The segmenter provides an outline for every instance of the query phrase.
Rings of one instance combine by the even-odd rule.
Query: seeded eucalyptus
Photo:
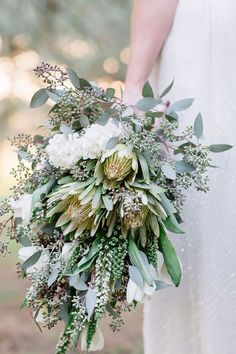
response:
[[[127,106],[116,97],[114,89],[104,90],[82,78],[72,69],[63,70],[58,67],[43,62],[35,71],[37,76],[43,79],[45,86],[35,93],[31,101],[31,107],[38,107],[50,100],[54,102],[45,125],[48,129],[48,135],[29,136],[21,134],[10,140],[17,150],[19,165],[11,171],[15,179],[12,196],[1,204],[0,215],[7,218],[0,223],[0,232],[6,231],[6,235],[20,244],[18,269],[19,277],[30,279],[31,283],[22,306],[31,308],[37,324],[51,329],[60,321],[64,322],[65,328],[58,343],[56,354],[66,353],[70,347],[79,347],[85,354],[89,350],[102,350],[104,341],[99,325],[106,313],[111,316],[111,328],[117,331],[123,322],[122,313],[131,310],[138,301],[142,303],[151,298],[157,290],[166,286],[161,278],[158,252],[163,254],[165,266],[174,285],[178,286],[181,280],[181,268],[180,261],[167,233],[184,234],[181,224],[181,210],[186,196],[184,191],[193,186],[199,191],[208,192],[208,170],[212,163],[210,153],[228,150],[231,146],[223,144],[206,146],[202,143],[203,123],[200,113],[192,125],[180,132],[178,128],[178,113],[187,109],[193,102],[192,98],[166,104],[164,96],[168,94],[172,84],[159,96],[155,96],[150,84],[146,83],[143,89],[143,97],[136,105],[137,110]],[[8,251],[8,241],[0,241],[0,251],[4,256]],[[155,129],[155,120],[160,120],[159,128]]]

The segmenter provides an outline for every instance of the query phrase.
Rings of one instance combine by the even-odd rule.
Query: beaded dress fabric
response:
[[[185,222],[183,227],[187,234],[171,236],[183,265],[183,279],[179,288],[170,287],[155,294],[155,297],[144,307],[144,340],[145,354],[236,354],[236,349],[236,0],[180,0],[172,28],[161,54],[158,67],[153,72],[151,80],[161,91],[175,78],[175,84],[169,97],[172,102],[179,99],[189,97],[195,98],[192,109],[180,115],[181,126],[191,123],[200,110],[204,120],[204,134],[206,143],[227,143],[235,146],[232,150],[213,156],[213,164],[220,168],[210,170],[210,192],[206,194],[192,190],[188,194],[182,215]]]

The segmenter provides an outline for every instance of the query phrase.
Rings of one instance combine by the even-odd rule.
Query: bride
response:
[[[175,289],[169,288],[160,292],[144,307],[144,340],[145,354],[236,354],[236,348],[236,149],[232,150],[226,154],[218,154],[212,163],[220,167],[212,172],[209,194],[191,192],[188,196],[183,213],[184,225],[186,236],[174,236],[174,241],[183,264],[184,274],[181,286]],[[164,88],[175,78],[175,83],[169,98],[172,101],[186,97],[194,97],[195,101],[191,113],[203,112],[206,144],[212,141],[236,145],[236,0],[134,0],[131,34],[131,55],[127,73],[125,94],[127,103],[135,104],[140,97],[142,86],[149,77],[156,91]],[[182,124],[187,124],[189,113],[181,117]]]

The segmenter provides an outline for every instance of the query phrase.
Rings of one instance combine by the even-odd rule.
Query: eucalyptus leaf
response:
[[[96,238],[92,245],[87,254],[83,256],[83,257],[74,269],[72,274],[76,274],[81,272],[85,270],[90,267],[90,266],[93,262],[94,258],[97,254],[99,252],[100,238]]]
[[[22,265],[22,269],[26,271],[27,269],[28,268],[32,266],[38,262],[38,261],[41,256],[42,252],[42,250],[39,250],[37,251],[25,261]]]
[[[36,108],[41,106],[46,103],[49,97],[47,91],[47,89],[43,88],[41,89],[39,89],[33,96],[30,103],[30,107],[32,108]]]
[[[74,133],[73,132],[73,131],[71,127],[71,126],[63,124],[60,126],[60,132],[66,135]]]
[[[113,149],[117,145],[119,141],[119,137],[111,137],[108,141],[106,145],[106,149],[109,150]]]
[[[110,117],[110,114],[109,114],[105,112],[103,115],[96,120],[96,124],[98,124],[104,126],[105,126],[108,121]]]
[[[95,289],[90,288],[87,293],[86,296],[85,300],[86,308],[88,314],[88,318],[90,319],[94,311],[96,305],[97,299],[97,297]]]
[[[161,228],[160,231],[160,235],[158,240],[159,244],[159,249],[160,251],[163,255],[164,261],[168,272],[175,286],[178,286],[180,282],[182,274],[181,266],[175,250],[170,240],[168,239],[166,234],[163,228]]]
[[[81,278],[79,274],[73,274],[75,275],[71,275],[69,279],[69,285],[73,287],[78,290],[83,291],[87,290],[88,288],[86,284]]]
[[[69,78],[74,87],[79,89],[81,88],[80,83],[80,79],[78,75],[73,69],[69,68],[67,68],[67,71],[66,69]]]
[[[168,110],[169,112],[172,111],[176,112],[183,111],[189,108],[192,104],[194,100],[195,99],[190,98],[186,98],[188,99],[185,99],[178,101],[171,105],[169,109]]]
[[[42,195],[47,195],[52,188],[55,183],[55,178],[51,178],[47,183],[39,187],[33,192],[32,196],[32,200],[31,209],[33,210],[35,206],[41,199]]]
[[[142,90],[142,96],[145,97],[154,97],[153,89],[152,88],[149,81],[147,81],[144,86]]]
[[[137,267],[133,266],[129,266],[129,276],[130,278],[138,287],[143,288],[144,281],[142,275]]]
[[[27,247],[32,245],[30,238],[26,235],[19,235],[17,238],[17,239],[20,243],[22,246]]]
[[[209,146],[209,150],[214,153],[218,153],[226,151],[232,148],[233,147],[232,145],[224,144],[214,144]]]
[[[163,173],[168,179],[175,180],[176,178],[176,172],[173,167],[168,164],[162,164],[161,167],[161,169]]]
[[[108,100],[114,98],[115,93],[115,89],[113,88],[107,88],[105,92],[105,95]]]
[[[137,102],[136,107],[138,109],[145,112],[150,110],[152,109],[160,103],[160,100],[156,98],[152,97],[144,97]]]
[[[174,83],[174,79],[166,89],[163,89],[165,90],[161,93],[160,98],[162,98],[168,94],[172,87]]]
[[[195,167],[192,165],[188,163],[183,160],[181,160],[176,162],[176,172],[179,173],[190,173],[194,171],[195,171]]]
[[[47,94],[49,98],[55,102],[58,102],[61,98],[62,97],[55,92],[57,91],[52,91],[47,89]]]
[[[54,267],[52,271],[49,276],[48,281],[48,287],[50,287],[56,280],[57,279],[60,272],[60,262],[57,262]]]
[[[194,122],[194,133],[197,138],[200,139],[203,133],[203,121],[201,113],[199,113],[196,118]]]
[[[83,128],[87,128],[90,124],[88,117],[85,115],[81,115],[79,119],[80,123]]]
[[[159,280],[158,280],[156,281],[155,282],[156,286],[156,290],[161,290],[166,288],[170,286],[171,285],[163,281]]]

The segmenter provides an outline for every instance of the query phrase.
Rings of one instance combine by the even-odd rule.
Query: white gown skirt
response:
[[[177,10],[174,24],[162,52],[157,72],[153,72],[151,79],[161,91],[175,77],[175,84],[169,97],[171,101],[194,96],[195,101],[191,110],[181,115],[181,126],[192,123],[198,112],[202,112],[205,125],[205,143],[227,143],[235,146],[232,150],[213,156],[213,164],[221,167],[210,170],[211,185],[209,194],[193,191],[189,192],[183,213],[185,235],[172,235],[171,238],[175,244],[184,269],[184,275],[180,288],[169,288],[161,291],[144,307],[144,340],[145,354],[236,354],[236,349],[236,0],[180,0]]]

